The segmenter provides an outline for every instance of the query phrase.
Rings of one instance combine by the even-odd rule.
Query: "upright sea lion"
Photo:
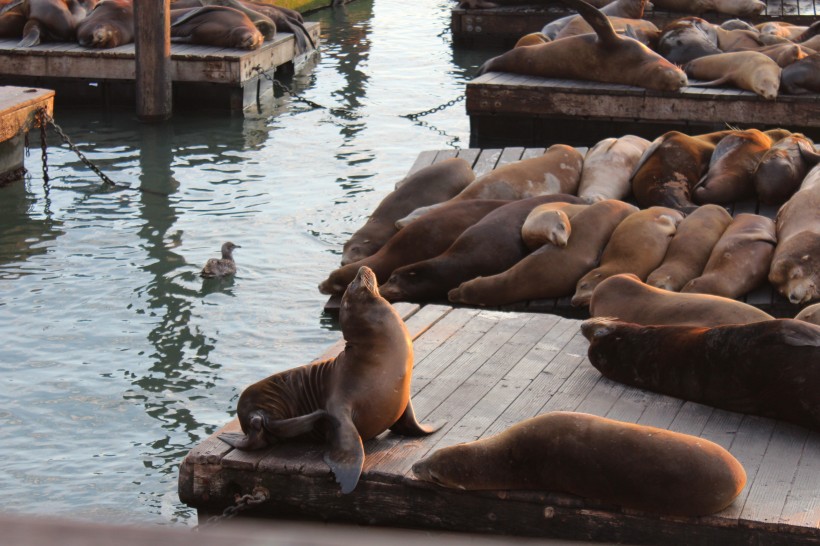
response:
[[[373,270],[379,283],[385,283],[392,272],[399,267],[435,257],[445,251],[458,237],[463,231],[497,208],[510,202],[501,200],[483,200],[478,199],[450,203],[423,216],[394,235],[374,254],[352,263],[342,266],[331,273],[328,278],[319,285],[320,292],[327,294],[341,294],[356,275],[361,266],[367,266]]]
[[[350,238],[344,245],[341,263],[345,265],[362,259],[373,254],[387,242],[398,231],[395,222],[419,207],[445,201],[457,194],[476,178],[468,161],[460,158],[451,158],[421,169],[398,182],[395,189],[383,199],[370,216],[366,223],[357,231]]]
[[[685,218],[678,226],[675,235],[670,242],[668,250],[660,266],[647,276],[646,283],[652,286],[666,290],[678,291],[688,282],[702,273],[715,245],[732,220],[731,215],[722,206],[709,204],[699,207]]]
[[[130,43],[134,41],[134,23],[133,0],[102,0],[95,8],[77,27],[77,42],[84,47],[103,48],[111,48]]]
[[[634,135],[626,135],[619,138],[608,138],[600,141],[587,152],[585,156],[578,192],[578,196],[589,203],[607,199],[624,199],[629,195],[631,186],[631,176],[643,153],[651,143],[647,140]]]
[[[795,133],[776,142],[763,155],[755,169],[753,176],[753,180],[758,198],[763,204],[779,205],[788,200],[800,186],[808,171],[820,161],[820,156],[817,152],[811,139],[799,133]]]
[[[532,251],[546,244],[552,244],[558,247],[565,247],[571,234],[571,228],[570,219],[579,212],[585,209],[588,205],[561,203],[548,203],[534,208],[527,217],[522,227],[521,235],[525,245]]]
[[[632,214],[616,227],[601,256],[600,265],[579,279],[571,303],[574,307],[588,305],[595,287],[604,279],[616,274],[633,273],[643,280],[661,264],[679,224],[685,216],[680,212],[666,207],[652,207]]]
[[[622,274],[613,276],[601,282],[594,292],[590,304],[590,315],[600,317],[616,317],[624,321],[642,324],[677,324],[708,327],[726,324],[739,324],[774,319],[770,315],[755,307],[736,300],[707,294],[685,293],[673,292],[650,286],[640,281],[635,275]]]
[[[780,83],[781,68],[776,62],[764,54],[757,51],[735,51],[701,57],[688,62],[683,66],[687,76],[699,80],[706,80],[702,82],[689,83],[693,86],[718,86],[724,84],[729,84],[741,89],[751,91],[766,99],[771,100],[776,99]]]
[[[214,6],[205,6],[200,8],[186,9],[174,9],[170,11],[170,30],[172,41],[227,48],[250,49],[258,49],[264,41],[264,37],[245,13],[230,7]]]
[[[781,80],[782,90],[788,94],[799,94],[820,93],[820,53],[813,53],[807,57],[796,62],[783,69],[781,76]]]
[[[607,378],[636,387],[727,410],[786,420],[816,430],[820,430],[820,391],[816,388],[820,381],[820,326],[792,319],[778,319],[747,324],[732,324],[708,328],[685,326],[643,326],[604,318],[586,321],[582,325],[582,333],[590,340],[589,361]]]
[[[754,214],[739,214],[726,229],[714,247],[702,274],[688,282],[680,291],[712,294],[732,298],[739,298],[764,283],[768,274],[774,249],[777,242],[774,222],[769,218]]]
[[[521,238],[521,228],[528,214],[537,206],[545,203],[562,201],[572,203],[580,203],[580,198],[562,193],[537,197],[511,202],[498,208],[464,231],[445,252],[433,258],[396,269],[381,289],[382,295],[390,301],[424,301],[444,299],[450,289],[469,279],[483,275],[491,275],[508,269],[529,253]]]
[[[515,48],[484,63],[479,71],[478,75],[491,71],[508,72],[554,78],[565,78],[631,85],[662,91],[676,91],[687,84],[686,75],[678,68],[636,40],[618,35],[605,15],[582,0],[561,0],[574,9],[595,29],[595,34],[584,34],[529,47]]]
[[[564,492],[600,502],[649,512],[682,516],[701,516],[720,511],[730,505],[744,487],[746,475],[742,465],[723,448],[708,440],[658,428],[616,421],[584,413],[552,412],[520,422],[492,437],[440,449],[413,465],[413,471],[418,478],[441,486],[465,490],[536,490]]]
[[[412,340],[402,320],[393,307],[380,296],[375,276],[367,267],[362,267],[342,298],[340,313],[341,329],[346,342],[344,350],[334,358],[280,372],[248,387],[239,398],[237,413],[244,434],[223,434],[219,437],[238,449],[249,450],[259,449],[287,438],[324,433],[329,444],[324,458],[344,493],[352,492],[358,481],[365,455],[362,442],[374,437],[388,429],[401,435],[420,436],[432,433],[442,425],[424,426],[416,421],[410,397],[413,356]]]
[[[447,294],[450,302],[492,306],[534,299],[563,297],[572,293],[579,278],[598,264],[601,253],[615,228],[626,218],[639,210],[632,205],[616,200],[605,200],[590,205],[571,219],[572,230],[566,248],[545,244],[504,271],[494,275],[474,278],[462,283]]]
[[[820,326],[820,303],[815,303],[817,304],[810,305],[802,309],[795,317],[796,320],[800,320],[814,324]]]
[[[583,164],[583,155],[574,148],[560,143],[548,148],[543,155],[506,164],[474,180],[457,195],[451,198],[450,202],[471,199],[499,199],[510,200],[525,199],[536,196],[561,193],[574,195],[577,191]],[[401,228],[444,203],[438,203],[419,208],[396,222],[397,227]]]
[[[754,186],[752,175],[759,161],[772,144],[772,139],[766,134],[756,129],[734,131],[720,140],[711,157],[708,170],[695,187],[693,193],[695,200],[699,203],[729,204],[740,200],[752,198],[754,194]]]

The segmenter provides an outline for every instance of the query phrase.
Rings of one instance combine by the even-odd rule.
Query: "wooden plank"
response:
[[[545,148],[526,148],[522,154],[521,159],[528,159],[542,156],[545,152]]]
[[[500,167],[507,164],[516,162],[520,161],[524,148],[522,147],[509,147],[503,149],[498,161],[496,165],[496,168]]]
[[[477,178],[495,169],[497,163],[502,152],[500,149],[483,149],[481,152],[473,168],[474,171]]]
[[[465,159],[473,168],[477,160],[480,152],[480,149],[473,148],[467,149],[462,149],[457,152],[457,157]]]
[[[8,86],[0,86],[0,142],[4,142],[16,136],[26,127],[36,127],[33,117],[34,113],[43,107],[49,115],[53,115],[54,91],[45,89]]]
[[[433,164],[434,161],[438,152],[434,150],[427,150],[421,152],[416,159],[414,163],[411,167],[406,176],[409,176],[420,170]],[[401,184],[397,183],[396,186],[397,187]]]
[[[785,504],[779,519],[782,529],[786,526],[795,526],[815,529],[820,527],[820,434],[813,432],[808,435],[800,458],[792,487],[787,496]]]

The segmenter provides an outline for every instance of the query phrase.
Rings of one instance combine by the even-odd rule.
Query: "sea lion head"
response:
[[[683,87],[688,85],[688,79],[686,73],[679,67],[653,52],[644,44],[637,42],[648,52],[652,53],[651,58],[646,59],[642,70],[638,79],[641,83],[640,85],[648,89],[663,91],[677,91]]]
[[[369,305],[377,301],[385,301],[380,294],[375,273],[367,266],[360,267],[356,276],[347,287],[342,297],[340,312],[340,321],[343,327],[343,333],[346,325],[359,324],[369,324],[370,318],[368,311]]]
[[[785,297],[792,303],[802,305],[820,298],[820,242],[815,234],[805,230],[790,237],[782,243],[782,247],[777,251],[769,272],[769,280],[778,290]]]
[[[235,27],[230,33],[228,42],[234,47],[241,49],[246,49],[250,50],[257,49],[264,43],[264,35],[255,27]]]
[[[419,262],[398,268],[391,274],[387,282],[382,285],[381,294],[389,302],[412,300],[421,300],[430,299],[430,295],[439,292],[439,276],[435,271],[435,267],[429,264],[430,260],[423,262]]]
[[[476,476],[486,464],[469,457],[469,452],[461,447],[466,444],[456,444],[436,451],[428,457],[416,462],[412,467],[413,473],[421,480],[444,487],[466,490],[465,483],[471,483],[476,480]]]
[[[768,100],[773,100],[777,98],[780,85],[780,69],[774,70],[770,67],[764,65],[757,69],[753,78],[752,89],[755,93]]]
[[[603,277],[603,273],[599,271],[591,272],[581,278],[576,286],[576,291],[571,300],[571,305],[576,307],[589,305],[594,290],[598,285]]]
[[[613,317],[595,317],[584,321],[581,325],[581,331],[585,338],[591,342],[597,338],[609,335],[615,330],[615,327],[618,323],[618,319]]]

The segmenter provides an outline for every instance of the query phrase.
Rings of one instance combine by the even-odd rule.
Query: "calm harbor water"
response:
[[[464,83],[491,52],[453,51],[449,32],[450,0],[396,0],[358,0],[342,8],[324,10],[308,17],[323,22],[322,52],[312,68],[289,82],[300,95],[329,108],[318,110],[285,98],[244,116],[210,112],[177,112],[169,123],[154,126],[139,123],[131,112],[67,109],[56,100],[55,120],[87,156],[117,182],[150,190],[109,189],[52,133],[48,155],[50,183],[46,186],[38,149],[25,162],[30,172],[24,182],[0,188],[0,428],[2,512],[61,516],[121,523],[195,524],[196,513],[180,503],[176,493],[178,466],[187,451],[232,417],[241,388],[272,373],[310,362],[340,336],[336,323],[321,311],[326,298],[315,288],[338,263],[342,244],[408,169],[421,150],[468,146],[469,127],[462,103],[424,118],[430,128],[399,116],[439,105],[463,94]],[[242,247],[235,251],[239,272],[231,281],[202,281],[197,271],[228,239]]]

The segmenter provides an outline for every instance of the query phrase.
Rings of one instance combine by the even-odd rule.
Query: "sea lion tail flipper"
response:
[[[276,437],[285,438],[290,438],[310,433],[314,430],[316,423],[328,416],[327,412],[321,409],[308,414],[286,419],[273,420],[271,419],[265,419],[263,425],[265,430]]]
[[[0,16],[24,4],[28,0],[15,0],[1,7],[0,8]]]
[[[17,47],[32,47],[40,44],[42,39],[43,31],[42,25],[37,21],[32,19],[27,22],[23,31],[23,37],[17,45]]]
[[[325,463],[329,466],[341,488],[341,492],[345,494],[351,492],[356,486],[362,470],[365,455],[361,437],[352,421],[348,416],[343,422],[333,415],[328,415],[330,424],[328,435],[331,447],[323,456]]]
[[[295,18],[288,18],[289,23],[294,27],[298,28],[301,32],[298,33],[294,31],[294,36],[298,35],[301,39],[303,51],[307,50],[304,46],[305,40],[309,43],[312,49],[316,50],[316,45],[309,31],[305,27],[302,21]]]
[[[178,16],[176,19],[172,18],[170,23],[170,27],[175,27],[180,25],[192,19],[204,11],[208,10],[209,6],[202,6],[204,7],[192,8]]]
[[[406,436],[421,436],[428,435],[436,431],[446,424],[446,420],[442,420],[430,425],[424,425],[419,423],[415,416],[411,401],[409,399],[407,405],[403,413],[395,423],[389,428],[392,432]]]
[[[815,164],[820,163],[820,155],[815,148],[804,141],[798,141],[798,148],[804,160],[811,164]]]
[[[707,82],[689,82],[688,85],[692,87],[712,87],[721,85],[731,80],[732,77],[729,73],[715,80]]]
[[[644,151],[639,160],[633,169],[630,176],[630,180],[632,179],[666,139],[668,135],[668,133],[656,138]]]
[[[616,33],[611,23],[605,14],[598,9],[583,0],[560,0],[577,11],[592,28],[597,35],[599,40],[605,44],[610,44],[616,42],[621,39]]]

